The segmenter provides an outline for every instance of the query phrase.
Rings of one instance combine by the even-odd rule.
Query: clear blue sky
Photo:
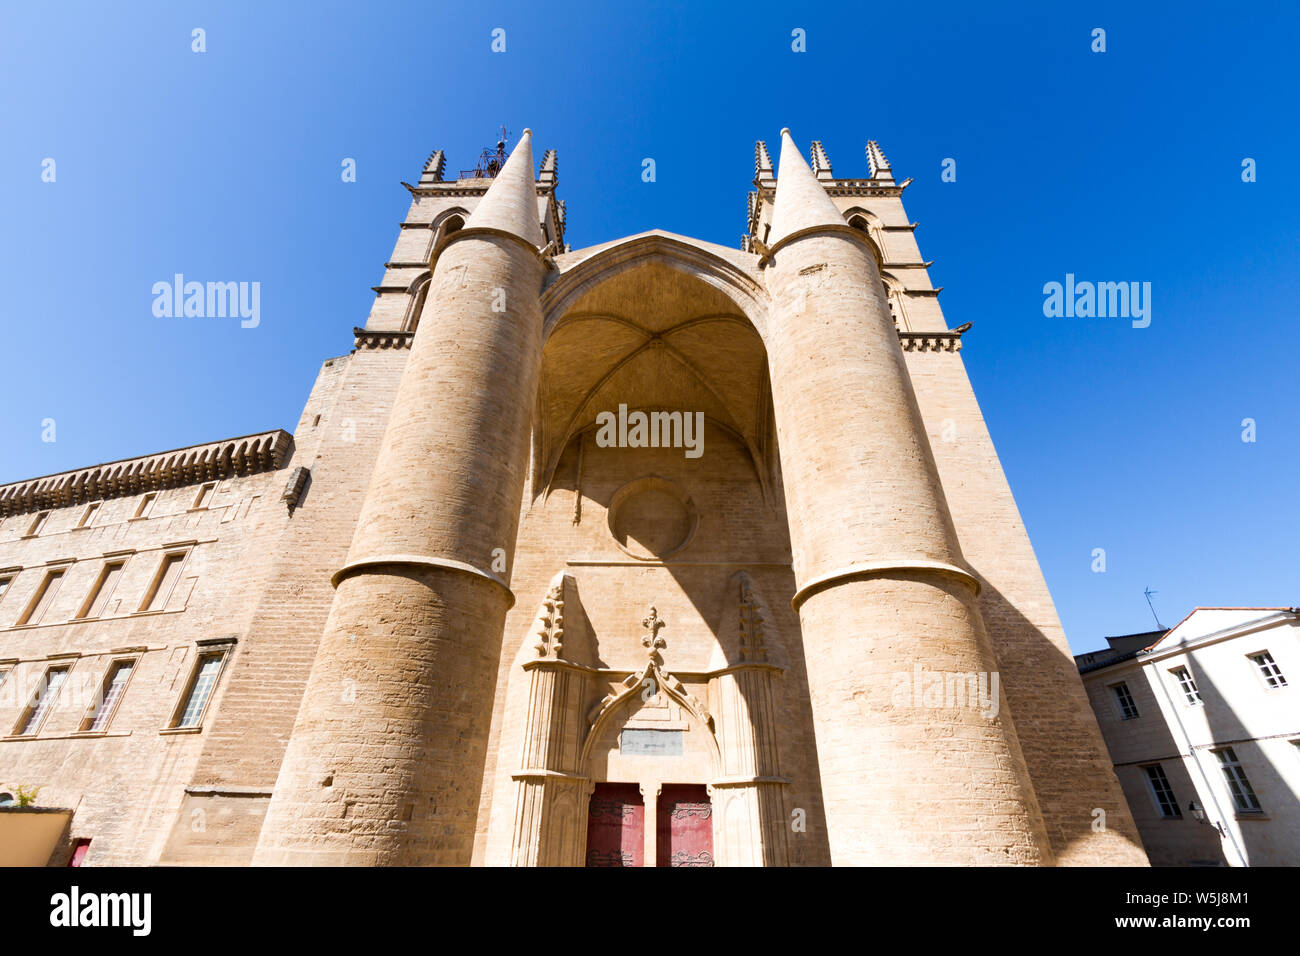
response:
[[[557,148],[573,248],[657,227],[734,246],[742,233],[754,142],[790,125],[801,147],[822,138],[838,176],[865,175],[864,141],[880,140],[899,178],[915,177],[904,199],[951,325],[974,322],[963,355],[1074,650],[1094,649],[1104,636],[1154,628],[1142,591],[1150,586],[1165,627],[1197,605],[1297,605],[1300,437],[1295,335],[1300,263],[1296,50],[1300,17],[1294,4],[993,4],[945,5],[622,3],[70,3],[6,4],[0,18],[0,277],[3,281],[0,483],[295,423],[322,360],[351,350],[351,327],[363,323],[409,200],[405,189],[432,148],[445,148],[450,171],[470,167],[501,126],[534,129],[537,149]],[[261,282],[261,326],[244,330],[234,320],[154,318],[151,287],[179,272],[193,278]],[[1070,272],[1083,279],[1153,283],[1152,325],[1136,330],[1124,319],[1044,318],[1042,286]],[[940,182],[943,158],[957,159],[957,183]],[[357,160],[358,182],[341,182],[342,158]],[[1258,182],[1241,182],[1242,158],[1257,160]],[[658,182],[641,182],[642,158],[656,159]],[[205,28],[207,53],[191,53],[192,28]],[[1093,28],[1107,30],[1107,52],[1090,52]],[[1242,442],[1242,418],[1257,420],[1257,442]],[[489,49],[494,27],[506,29],[506,53]],[[806,30],[807,53],[791,51],[792,29]],[[1092,573],[1093,548],[1106,549],[1107,572]],[[56,160],[56,182],[41,182],[44,158]],[[45,418],[56,420],[56,442],[41,442]]]

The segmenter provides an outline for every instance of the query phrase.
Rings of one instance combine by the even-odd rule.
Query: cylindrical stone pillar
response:
[[[767,345],[802,629],[831,857],[834,865],[1050,863],[1046,834],[1013,726],[993,679],[998,668],[977,606],[978,582],[964,565],[871,247],[841,222],[800,229],[774,243],[766,276],[774,307]],[[980,708],[977,691],[982,676],[997,707]],[[964,704],[946,688],[966,688]],[[936,680],[945,682],[943,694],[933,694]]]
[[[254,858],[257,864],[468,865],[471,858],[505,615],[512,602],[508,581],[528,460],[528,438],[540,367],[541,321],[538,301],[544,266],[534,245],[499,228],[475,228],[475,217],[441,251],[346,564],[335,576],[336,594]],[[517,205],[527,204],[532,185],[530,157],[527,186]]]

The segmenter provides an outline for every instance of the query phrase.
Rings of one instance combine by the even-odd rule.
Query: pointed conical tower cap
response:
[[[539,222],[536,187],[533,172],[534,167],[531,146],[531,129],[525,129],[519,141],[495,179],[466,222],[465,228],[489,228],[508,232],[524,239],[536,247],[541,247],[545,241]]]
[[[782,141],[770,236],[767,245],[773,247],[792,234],[811,227],[830,224],[845,225],[845,220],[796,147],[788,129],[783,129],[781,133]]]

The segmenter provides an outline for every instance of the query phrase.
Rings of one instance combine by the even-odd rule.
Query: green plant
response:
[[[18,807],[26,807],[31,805],[35,802],[40,789],[43,789],[40,786],[28,787],[21,785],[16,785],[15,790]]]

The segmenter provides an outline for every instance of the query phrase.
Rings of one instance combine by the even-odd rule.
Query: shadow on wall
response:
[[[1213,791],[1220,814],[1236,816],[1238,834],[1236,842],[1248,866],[1300,866],[1300,849],[1293,838],[1300,797],[1260,743],[1251,739],[1256,734],[1244,722],[1211,677],[1211,668],[1199,667],[1194,651],[1186,655],[1203,702],[1201,706],[1214,747],[1197,747],[1196,756]],[[1217,752],[1223,746],[1231,749],[1260,805],[1260,811],[1254,812],[1235,806]],[[1173,708],[1183,708],[1182,701],[1171,691]],[[1163,681],[1168,668],[1163,668],[1154,675]],[[1290,831],[1285,830],[1286,822],[1292,822]],[[1152,665],[1160,669],[1163,661]]]
[[[1116,781],[1115,771],[1072,658],[1056,646],[976,569],[981,581],[980,607],[1001,675],[1001,685],[1041,809],[1057,865],[1115,865],[1126,858],[1131,865],[1144,865],[1147,856],[1124,792]],[[1014,655],[996,637],[1008,633],[1033,636],[1028,648],[1016,646]],[[1073,686],[1077,692],[1064,695],[1053,693],[1053,688]],[[1032,736],[1025,733],[1027,715],[1034,712]],[[1098,809],[1104,811],[1104,829],[1098,828]]]

